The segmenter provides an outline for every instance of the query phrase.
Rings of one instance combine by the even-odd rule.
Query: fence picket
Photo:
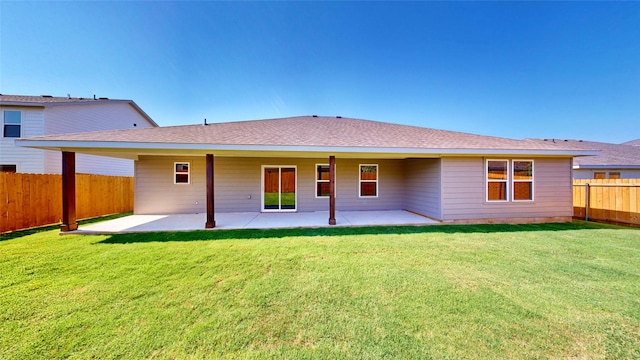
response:
[[[58,223],[62,220],[62,175],[42,174],[0,173],[0,233]],[[82,174],[76,174],[76,194],[78,219],[94,217],[124,212],[133,211],[133,178]]]
[[[630,224],[640,225],[640,192],[638,188],[640,187],[640,179],[591,179],[587,180],[574,180],[573,189],[574,217],[579,218],[585,218],[584,192],[586,187],[585,184],[590,183],[590,196],[589,219]]]

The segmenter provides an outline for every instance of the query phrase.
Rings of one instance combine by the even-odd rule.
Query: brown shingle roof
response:
[[[51,104],[64,104],[87,103],[95,102],[116,101],[131,101],[129,100],[112,100],[105,98],[100,98],[92,99],[94,98],[71,97],[56,97],[45,95],[38,96],[24,95],[6,95],[2,94],[0,97],[0,104],[4,105],[7,104],[40,105]]]
[[[143,143],[187,144],[246,145],[346,147],[392,148],[449,149],[505,149],[528,150],[564,150],[577,149],[566,145],[536,141],[511,139],[387,123],[359,119],[313,116],[296,117],[220,123],[164,127],[156,128],[119,130],[47,136],[31,138],[37,140]]]
[[[622,143],[621,145],[625,145],[640,146],[640,139],[637,139]]]

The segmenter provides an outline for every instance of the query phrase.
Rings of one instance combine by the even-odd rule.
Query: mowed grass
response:
[[[73,358],[152,358],[156,359],[223,358],[436,358],[487,359],[497,358],[640,359],[640,230],[581,222],[570,224],[344,228],[277,230],[209,231],[98,236],[60,236],[56,230],[5,235],[0,243],[0,359]]]

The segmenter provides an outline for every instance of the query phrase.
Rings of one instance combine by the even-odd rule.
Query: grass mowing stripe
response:
[[[273,357],[302,358],[541,358],[640,358],[640,230],[577,221],[571,224],[343,228],[132,234],[108,236],[59,236],[56,230],[27,233],[0,242],[0,358],[269,358]]]

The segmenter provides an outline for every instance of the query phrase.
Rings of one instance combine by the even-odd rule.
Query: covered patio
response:
[[[181,231],[202,230],[206,217],[205,213],[197,214],[143,215],[133,215],[107,221],[80,226],[78,230],[72,233],[83,234],[103,234],[136,232]],[[329,211],[318,211],[314,212],[278,213],[243,212],[233,213],[216,213],[216,227],[210,230],[283,228],[316,227],[328,227],[327,219],[329,215]],[[336,226],[370,226],[393,225],[428,225],[439,224],[438,221],[413,213],[401,210],[389,210],[385,211],[336,211]]]

